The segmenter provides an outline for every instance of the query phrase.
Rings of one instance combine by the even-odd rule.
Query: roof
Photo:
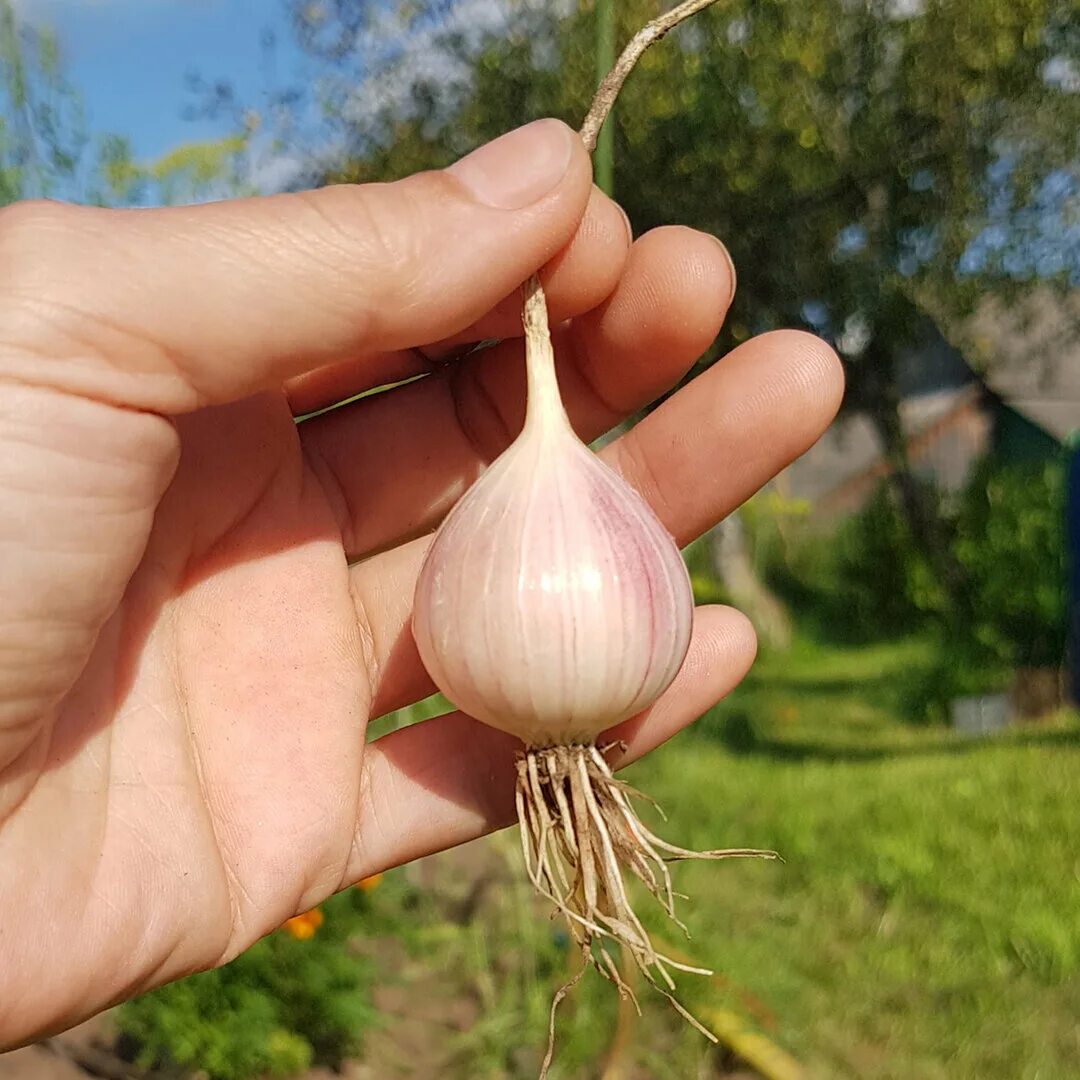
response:
[[[785,487],[790,495],[815,503],[830,495],[852,480],[870,473],[882,462],[882,445],[874,424],[865,413],[857,412],[844,415],[834,422],[814,446],[785,470]],[[977,388],[970,384],[966,387],[950,388],[903,399],[900,407],[902,427],[910,443],[916,444],[922,436],[929,436],[952,417],[978,400]]]
[[[989,388],[1011,407],[1062,442],[1080,431],[1080,289],[1063,296],[1045,287],[1032,293],[1025,300],[1009,305],[995,298],[983,302],[964,327],[965,334],[984,369],[983,376]]]

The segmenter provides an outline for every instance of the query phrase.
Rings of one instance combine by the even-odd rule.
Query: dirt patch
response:
[[[111,1023],[107,1014],[95,1018],[59,1036],[41,1043],[0,1055],[0,1080],[87,1080],[88,1070],[79,1062],[112,1055],[110,1049],[114,1036]]]

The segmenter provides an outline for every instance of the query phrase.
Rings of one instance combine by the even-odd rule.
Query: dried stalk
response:
[[[637,33],[624,48],[614,66],[600,84],[580,130],[580,137],[591,154],[595,149],[599,133],[626,79],[643,53],[681,22],[717,2],[717,0],[685,0],[650,22]]]
[[[595,149],[599,133],[613,106],[626,79],[644,52],[682,22],[717,2],[717,0],[682,0],[684,1],[658,16],[636,33],[620,54],[614,66],[600,83],[579,132],[581,138],[590,155]],[[523,320],[528,344],[531,335],[534,345],[550,350],[546,298],[537,274],[532,274],[523,287]]]

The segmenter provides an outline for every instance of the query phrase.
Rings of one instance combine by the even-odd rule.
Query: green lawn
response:
[[[761,658],[746,685],[698,724],[626,774],[631,781],[660,800],[670,814],[664,835],[688,846],[773,846],[785,863],[681,864],[676,884],[692,898],[681,906],[694,940],[681,946],[718,973],[718,980],[683,979],[682,998],[703,1015],[720,1006],[737,1013],[799,1060],[813,1077],[1039,1079],[1080,1076],[1080,728],[1074,715],[975,743],[904,720],[907,689],[932,662],[929,643],[915,641],[853,650],[800,643],[789,655]],[[448,930],[439,916],[437,894],[452,883],[463,888],[461,866],[447,861],[406,930],[411,949],[424,965],[456,973],[468,994],[486,999],[473,1032],[458,1036],[454,1076],[526,1077],[536,1064],[529,1048],[542,1047],[546,1000],[560,973],[551,930],[542,919],[522,919],[523,893],[510,871],[480,920]],[[696,1075],[706,1043],[673,1022],[662,999],[643,994],[646,1017],[635,1025],[627,1056],[640,1070],[623,1075],[675,1079]],[[594,1077],[614,1035],[614,1007],[595,979],[568,1006],[560,1027],[559,1076]],[[517,857],[504,836],[496,845],[505,867]],[[654,929],[674,940],[661,919],[652,919]]]
[[[1080,736],[1074,717],[988,741],[963,741],[941,730],[905,724],[898,712],[907,685],[930,660],[928,644],[917,642],[852,651],[803,646],[787,656],[762,659],[747,684],[696,728],[631,772],[633,779],[668,805],[680,838],[695,845],[772,846],[784,855],[785,864],[692,866],[681,872],[684,889],[695,897],[689,920],[700,954],[738,988],[760,1000],[776,1018],[776,1037],[819,1076],[896,1077],[1070,1077],[1080,1074]]]

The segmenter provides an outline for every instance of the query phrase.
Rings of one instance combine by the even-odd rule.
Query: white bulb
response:
[[[416,588],[412,630],[423,662],[439,689],[466,714],[522,739],[515,794],[526,870],[536,889],[562,912],[584,959],[626,989],[606,944],[621,944],[647,979],[674,1002],[671,969],[698,971],[658,952],[632,907],[622,879],[628,869],[676,919],[668,859],[774,856],[747,848],[694,853],[667,843],[647,829],[630,804],[631,789],[615,779],[596,737],[648,706],[669,686],[684,661],[690,641],[693,607],[689,578],[676,544],[643,500],[574,435],[559,397],[543,292],[535,275],[526,286],[524,312],[529,402],[524,430],[449,513],[428,551]],[[679,1005],[679,1012],[706,1031]]]
[[[499,457],[450,513],[430,548],[417,587],[413,629],[422,660],[439,689],[461,710],[534,746],[591,744],[601,732],[648,706],[673,681],[689,646],[693,601],[687,572],[675,543],[644,501],[575,437],[560,408],[528,423],[517,441]]]

